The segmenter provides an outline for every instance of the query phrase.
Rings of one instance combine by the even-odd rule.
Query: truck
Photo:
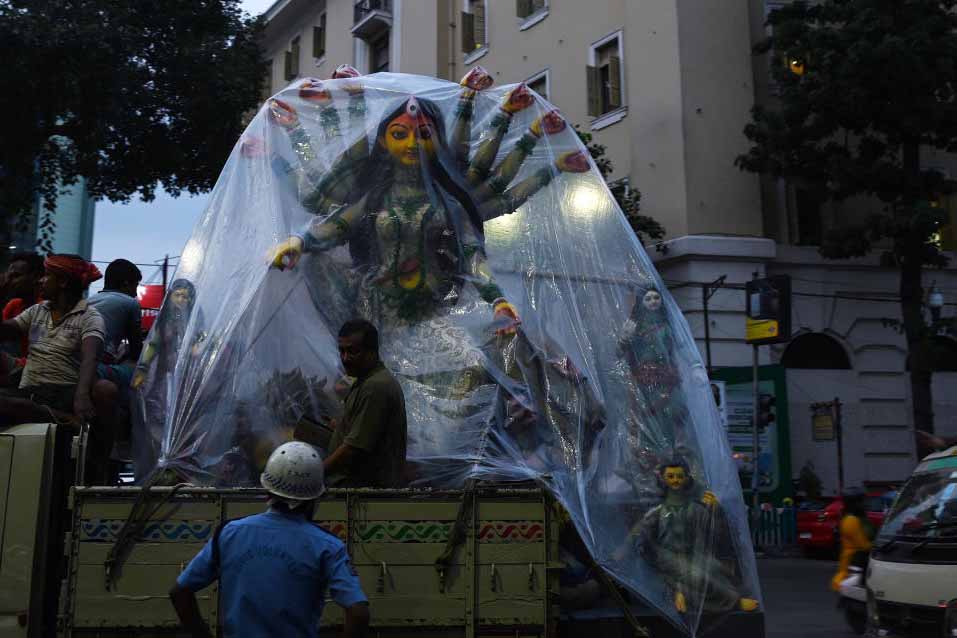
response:
[[[598,565],[590,565],[601,592],[595,602],[579,609],[568,603],[561,581],[570,557],[561,540],[565,531],[560,508],[545,490],[532,486],[481,485],[466,490],[364,489],[329,490],[316,510],[316,522],[345,543],[370,602],[372,636],[484,637],[488,636],[549,637],[586,635],[675,637],[685,634],[614,583]],[[224,522],[264,511],[265,490],[244,488],[223,489],[177,485],[145,489],[135,486],[83,487],[86,432],[55,424],[27,424],[0,432],[0,638],[30,638],[98,636],[168,636],[183,633],[166,594],[183,568]],[[764,637],[764,614],[733,612],[714,618],[703,617],[697,636]],[[216,584],[198,594],[199,606],[214,635],[222,635]],[[336,605],[327,605],[322,620],[324,635],[334,635],[343,618]]]

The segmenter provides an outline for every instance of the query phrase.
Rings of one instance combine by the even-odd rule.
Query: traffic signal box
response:
[[[790,277],[786,275],[779,275],[746,282],[746,340],[748,344],[757,345],[785,342],[790,339],[791,295]]]
[[[769,426],[775,422],[776,418],[775,410],[776,400],[774,395],[768,394],[760,394],[758,398],[758,404],[757,423],[760,430],[765,431]]]

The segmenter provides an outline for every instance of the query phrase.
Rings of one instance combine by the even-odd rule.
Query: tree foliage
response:
[[[238,0],[139,0],[130,3],[101,0],[11,0],[0,3],[0,49],[5,64],[0,95],[6,142],[0,148],[0,213],[3,223],[31,209],[39,195],[50,209],[61,185],[75,183],[78,177],[85,177],[91,197],[125,202],[136,194],[150,201],[158,184],[173,195],[209,191],[242,129],[243,114],[258,103],[266,71],[257,42],[261,23],[241,13]]]
[[[883,264],[899,267],[902,323],[910,350],[916,427],[931,430],[929,375],[920,363],[932,335],[923,317],[921,275],[924,267],[942,267],[948,263],[937,242],[937,231],[945,221],[944,210],[936,205],[942,195],[953,191],[954,183],[921,162],[921,153],[930,148],[952,153],[957,147],[957,0],[822,0],[813,4],[798,1],[771,12],[767,22],[774,35],[756,47],[756,53],[770,53],[772,74],[780,94],[771,107],[755,106],[744,132],[753,147],[735,161],[744,170],[784,178],[822,197],[838,202],[854,196],[865,196],[871,210],[854,222],[836,219],[819,250],[827,258],[857,257],[880,248]]]
[[[650,216],[641,214],[641,194],[638,189],[631,187],[627,192],[615,191],[614,195],[619,206],[622,210],[633,231],[643,246],[648,240],[657,242],[663,239],[666,233],[664,227]],[[613,171],[613,163],[606,155],[606,147],[593,141],[592,133],[583,132],[576,124],[575,130],[582,142],[586,147],[595,162],[597,168],[605,180]]]

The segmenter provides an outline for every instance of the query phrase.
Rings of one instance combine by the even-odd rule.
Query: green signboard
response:
[[[759,448],[756,460],[753,448],[753,400],[752,369],[748,367],[721,368],[714,371],[712,379],[724,382],[722,413],[731,450],[738,467],[743,491],[750,495],[752,483],[752,474],[756,465],[758,473],[759,489],[763,500],[779,503],[785,497],[792,496],[789,424],[785,369],[776,365],[759,367],[759,394],[774,398],[774,406],[770,411],[774,417],[759,429]]]

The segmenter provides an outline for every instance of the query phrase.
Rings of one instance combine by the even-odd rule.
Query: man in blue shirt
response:
[[[135,365],[142,347],[141,318],[141,308],[137,298],[137,289],[143,275],[136,265],[126,259],[117,259],[109,264],[104,274],[104,290],[88,299],[88,304],[96,309],[103,318],[105,331],[104,345],[97,368],[97,380],[92,389],[92,398],[96,411],[97,425],[111,433],[111,440],[118,444],[121,458],[127,458],[130,439],[128,411],[130,385]],[[115,482],[115,468],[111,467],[107,472],[107,483]]]
[[[312,522],[317,500],[324,490],[323,462],[315,448],[303,442],[291,442],[278,447],[272,454],[261,476],[261,483],[270,492],[269,509],[264,513],[230,522],[220,529],[180,575],[169,596],[183,626],[195,637],[212,635],[200,614],[195,594],[218,579],[220,583],[220,613],[226,637],[317,637],[326,593],[345,610],[344,636],[354,638],[364,635],[369,622],[368,602],[352,567],[344,543]]]

